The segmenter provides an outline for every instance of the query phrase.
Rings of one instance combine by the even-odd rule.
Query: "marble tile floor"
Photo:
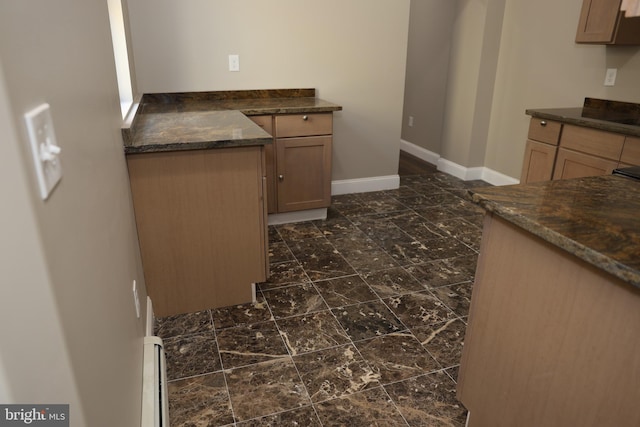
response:
[[[455,388],[479,246],[483,211],[461,197],[465,187],[488,185],[481,181],[464,182],[447,174],[436,172],[423,175],[402,176],[399,190],[334,196],[327,220],[269,227],[271,275],[269,282],[258,284],[256,303],[157,319],[156,333],[164,339],[167,351],[171,426],[465,426],[466,410],[455,398]]]

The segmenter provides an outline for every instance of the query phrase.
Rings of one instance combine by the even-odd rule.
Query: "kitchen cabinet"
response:
[[[558,142],[561,134],[562,124],[558,122],[533,118],[530,121],[529,131],[525,149],[525,154],[520,183],[528,183],[540,181],[546,181],[552,179],[555,162]]]
[[[602,131],[571,125],[564,125],[563,131],[557,156],[553,179],[568,179],[588,176],[603,175],[609,174],[617,167],[625,141],[624,135]]]
[[[640,138],[626,136],[624,145],[620,159],[620,165],[621,167],[625,166],[640,165]]]
[[[254,292],[252,284],[265,281],[268,273],[268,261],[264,172],[265,168],[263,146],[258,146],[131,154],[126,155],[147,290],[153,301],[155,315],[164,316],[244,303],[252,301]]]
[[[281,114],[270,116],[251,116],[250,118],[274,136],[274,144],[266,154],[266,172],[268,207],[268,213],[282,213],[329,207],[331,200],[331,167],[332,145],[332,113],[311,113],[309,114]]]
[[[621,0],[584,0],[581,11],[576,37],[576,43],[608,44],[615,45],[640,45],[640,17],[626,18],[623,12],[620,12]]]

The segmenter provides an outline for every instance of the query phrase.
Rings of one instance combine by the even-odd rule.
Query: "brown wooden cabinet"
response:
[[[525,149],[525,154],[520,183],[527,183],[550,180],[553,175],[557,149],[557,145],[559,140],[562,128],[562,124],[558,122],[531,118],[530,123],[528,137]]]
[[[264,198],[264,161],[263,146],[254,146],[201,150],[132,154],[127,157],[136,220],[147,289],[153,301],[155,315],[164,316],[244,303],[252,301],[253,295],[252,283],[265,281],[268,273],[268,244]]]
[[[536,118],[531,118],[521,177],[521,184],[539,181],[577,178],[581,177],[611,174],[614,169],[625,166],[640,165],[640,138],[595,129]]]
[[[576,43],[608,44],[621,45],[640,45],[640,17],[626,18],[623,12],[620,12],[621,0],[584,0],[580,16],[576,37]]]
[[[332,113],[310,113],[308,114],[292,114],[268,116],[255,116],[249,117],[274,136],[274,147],[267,147],[266,159],[268,213],[280,213],[329,207],[331,200]]]

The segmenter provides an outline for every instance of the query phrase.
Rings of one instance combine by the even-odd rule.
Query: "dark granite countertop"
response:
[[[543,182],[524,185],[476,188],[468,190],[468,197],[487,210],[600,269],[605,271],[640,289],[640,182],[626,177],[608,175],[603,176]]]
[[[585,98],[583,107],[567,108],[533,109],[528,109],[524,112],[533,117],[602,130],[605,131],[634,136],[640,136],[640,104],[591,98]]]
[[[280,90],[259,90],[144,94],[122,130],[125,153],[130,154],[136,153],[218,148],[253,145],[264,145],[272,142],[272,137],[247,117],[253,115],[315,113],[339,111],[342,107],[315,97],[315,89],[282,89]]]

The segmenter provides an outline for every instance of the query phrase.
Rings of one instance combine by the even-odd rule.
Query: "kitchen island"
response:
[[[146,285],[156,315],[165,316],[245,303],[255,300],[255,284],[268,278],[267,179],[266,152],[273,142],[273,136],[250,119],[246,114],[266,114],[329,113],[342,107],[314,98],[315,90],[310,89],[288,90],[145,94],[122,130]]]
[[[469,426],[640,426],[640,316],[640,181],[610,175],[513,186],[472,189],[468,196],[487,211],[458,382],[458,397],[470,412]]]

